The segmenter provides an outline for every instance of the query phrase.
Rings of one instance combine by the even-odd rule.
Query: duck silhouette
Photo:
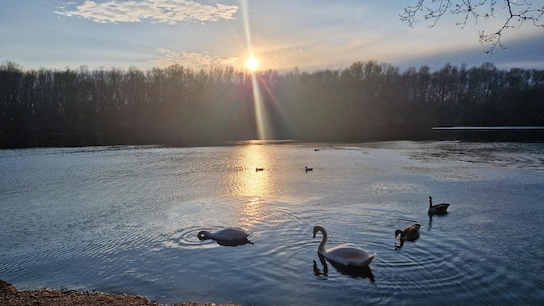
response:
[[[398,247],[395,243],[395,247],[400,248],[404,245],[404,241],[413,241],[417,240],[420,236],[419,230],[421,225],[416,223],[408,227],[403,230],[396,230],[395,233],[395,239],[399,239],[400,240],[400,244]]]
[[[442,215],[447,214],[447,210],[450,205],[451,204],[443,203],[433,205],[431,196],[429,196],[429,205],[428,214],[433,214]]]

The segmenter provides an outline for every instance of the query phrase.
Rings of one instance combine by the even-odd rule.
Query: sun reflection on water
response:
[[[229,196],[236,199],[240,199],[242,203],[240,207],[239,220],[240,226],[250,228],[255,224],[262,221],[264,214],[263,206],[266,198],[270,198],[274,191],[273,171],[269,153],[264,146],[257,144],[251,144],[244,146],[240,146],[240,151],[237,152],[238,163],[241,170],[234,175],[227,177],[226,185],[229,186]]]
[[[237,175],[231,176],[230,181],[228,185],[237,187],[230,190],[233,190],[231,196],[238,197],[247,197],[251,198],[256,197],[266,197],[270,195],[271,191],[271,186],[272,172],[269,157],[265,149],[260,145],[250,145],[241,147],[241,151],[238,153],[239,161],[242,170]]]

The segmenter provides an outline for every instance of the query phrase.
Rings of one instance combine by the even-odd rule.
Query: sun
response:
[[[246,66],[248,69],[253,71],[254,70],[258,67],[259,64],[257,59],[254,57],[249,57],[246,62]]]

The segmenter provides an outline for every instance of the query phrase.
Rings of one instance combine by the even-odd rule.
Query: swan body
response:
[[[220,230],[216,232],[212,233],[208,231],[200,231],[196,236],[201,240],[205,240],[210,239],[215,240],[218,244],[222,245],[235,246],[244,244],[249,243],[254,244],[246,238],[250,235],[243,230],[239,228],[225,228],[227,229]]]
[[[257,166],[256,171],[256,172],[263,171],[264,171],[264,168],[258,168]]]
[[[450,205],[451,204],[443,203],[433,205],[431,196],[429,196],[429,207],[428,214],[435,214],[442,215],[447,213],[447,209]]]
[[[313,238],[315,239],[317,232],[322,232],[323,238],[318,248],[318,254],[324,257],[332,263],[340,264],[344,266],[361,267],[368,266],[375,257],[376,253],[370,255],[364,250],[358,246],[354,244],[344,244],[328,249],[324,248],[328,239],[327,233],[323,227],[319,226],[315,226],[313,230]]]
[[[403,241],[414,241],[418,239],[420,235],[419,230],[421,225],[416,223],[408,227],[403,230],[396,230],[395,233],[395,238],[400,240]]]
[[[308,168],[306,165],[305,168],[305,172],[312,171],[313,171],[313,168]]]

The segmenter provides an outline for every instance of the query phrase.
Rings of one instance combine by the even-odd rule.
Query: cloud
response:
[[[153,64],[160,67],[164,67],[177,64],[195,69],[206,68],[213,66],[213,65],[230,66],[234,65],[238,61],[237,57],[224,58],[224,57],[215,56],[204,53],[194,53],[182,51],[177,51],[166,49],[156,49],[162,56],[161,58],[148,61]]]
[[[228,20],[235,19],[234,15],[238,10],[238,6],[232,5],[217,4],[216,6],[208,5],[189,0],[151,0],[137,1],[133,0],[125,1],[118,1],[112,0],[101,3],[86,0],[83,4],[78,6],[73,2],[67,3],[54,13],[68,17],[80,17],[101,23],[141,22],[147,20],[153,22],[164,23],[172,25],[187,21],[195,21],[202,22],[217,21],[223,19]],[[74,9],[69,9],[74,6]]]

